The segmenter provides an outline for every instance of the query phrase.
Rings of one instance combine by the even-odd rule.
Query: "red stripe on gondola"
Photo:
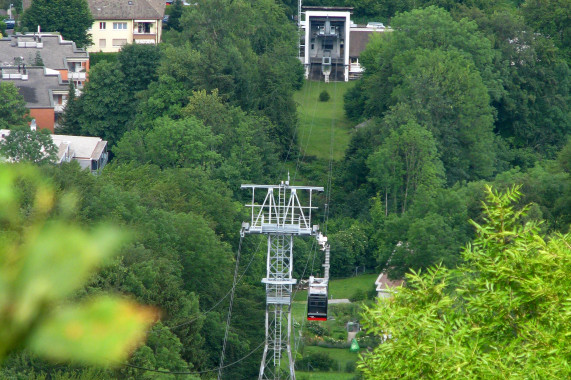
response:
[[[307,317],[307,320],[312,320],[323,321],[327,321],[327,318],[315,317]]]

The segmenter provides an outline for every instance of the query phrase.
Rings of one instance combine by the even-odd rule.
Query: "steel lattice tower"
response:
[[[318,232],[318,226],[311,225],[311,216],[312,210],[318,208],[312,206],[312,196],[314,191],[323,191],[323,187],[290,186],[289,180],[276,185],[242,185],[241,188],[248,188],[252,190],[252,203],[245,205],[251,208],[251,218],[250,223],[244,223],[242,231],[248,234],[264,234],[268,236],[267,245],[267,275],[262,281],[266,287],[265,344],[260,368],[259,379],[288,379],[295,380],[295,374],[290,342],[292,321],[291,316],[291,303],[292,289],[298,280],[292,278],[293,258],[292,253],[294,236],[316,236]],[[256,189],[260,189],[266,193],[262,202],[256,203]],[[304,206],[297,195],[303,193]],[[282,359],[287,360],[288,366],[282,365]]]

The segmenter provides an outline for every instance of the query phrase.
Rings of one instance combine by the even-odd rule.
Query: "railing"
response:
[[[43,48],[43,42],[29,41],[18,41],[18,42],[17,46],[20,48]]]
[[[2,79],[15,79],[28,80],[28,74],[16,73],[2,73]]]
[[[85,80],[86,78],[86,73],[84,72],[75,72],[69,71],[68,74],[68,78],[73,79],[81,79]]]

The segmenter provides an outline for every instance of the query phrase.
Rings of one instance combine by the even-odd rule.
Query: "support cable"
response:
[[[233,281],[233,285],[231,291],[229,307],[227,318],[226,326],[222,349],[218,374],[218,380],[221,380],[223,366],[226,347],[230,326],[231,317],[234,299],[237,282],[238,273],[242,242],[245,234],[241,233],[240,238],[235,268]]]
[[[211,312],[227,298],[231,294],[232,290],[231,288],[228,292],[209,309],[201,313],[197,316],[191,319],[168,328],[172,330],[186,325],[191,323],[208,314]],[[248,264],[238,279],[237,283],[240,283],[242,279],[248,270],[252,263],[254,258],[255,258],[255,254],[259,249],[261,245],[262,241],[260,239],[258,246],[252,255]]]
[[[217,371],[221,368],[217,368],[206,370],[190,372],[180,372],[174,371],[158,370],[134,365],[126,363],[123,363],[124,366],[134,368],[145,371],[152,372],[167,374],[180,375],[197,375]],[[264,341],[246,355],[239,359],[222,367],[223,368],[227,368],[239,363],[249,357],[261,347],[266,343]]]

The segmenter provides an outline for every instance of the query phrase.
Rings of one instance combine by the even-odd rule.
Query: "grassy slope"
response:
[[[298,141],[302,151],[307,156],[315,156],[319,159],[329,160],[331,148],[332,150],[332,159],[337,160],[342,159],[350,138],[351,122],[345,117],[343,109],[343,94],[356,83],[354,82],[340,82],[330,83],[306,81],[303,88],[293,96],[298,105],[299,122]],[[346,349],[337,349],[312,346],[305,346],[305,352],[323,352],[328,354],[335,360],[339,362],[341,372],[314,372],[296,371],[297,377],[301,379],[321,380],[332,379],[353,379],[356,374],[343,372],[347,362],[358,360],[358,355],[350,352]],[[346,279],[334,280],[330,282],[330,293],[336,298],[350,298],[359,288],[367,292],[373,286],[376,275],[365,275]],[[303,324],[306,319],[306,307],[307,291],[298,291],[295,296],[295,301],[292,305],[292,316],[294,321]],[[332,98],[327,102],[318,102],[319,94],[326,89]],[[297,328],[294,333],[297,337]],[[331,143],[333,139],[333,149]]]
[[[353,125],[345,116],[343,108],[343,94],[350,88],[355,85],[355,82],[339,82],[329,83],[310,81],[306,81],[302,89],[294,94],[294,99],[298,104],[299,124],[298,139],[299,145],[305,155],[314,156],[320,159],[329,159],[331,146],[332,135],[333,133],[333,160],[340,160],[343,156],[350,139],[349,130]],[[319,95],[323,90],[327,90],[331,97],[328,102],[319,102]]]

